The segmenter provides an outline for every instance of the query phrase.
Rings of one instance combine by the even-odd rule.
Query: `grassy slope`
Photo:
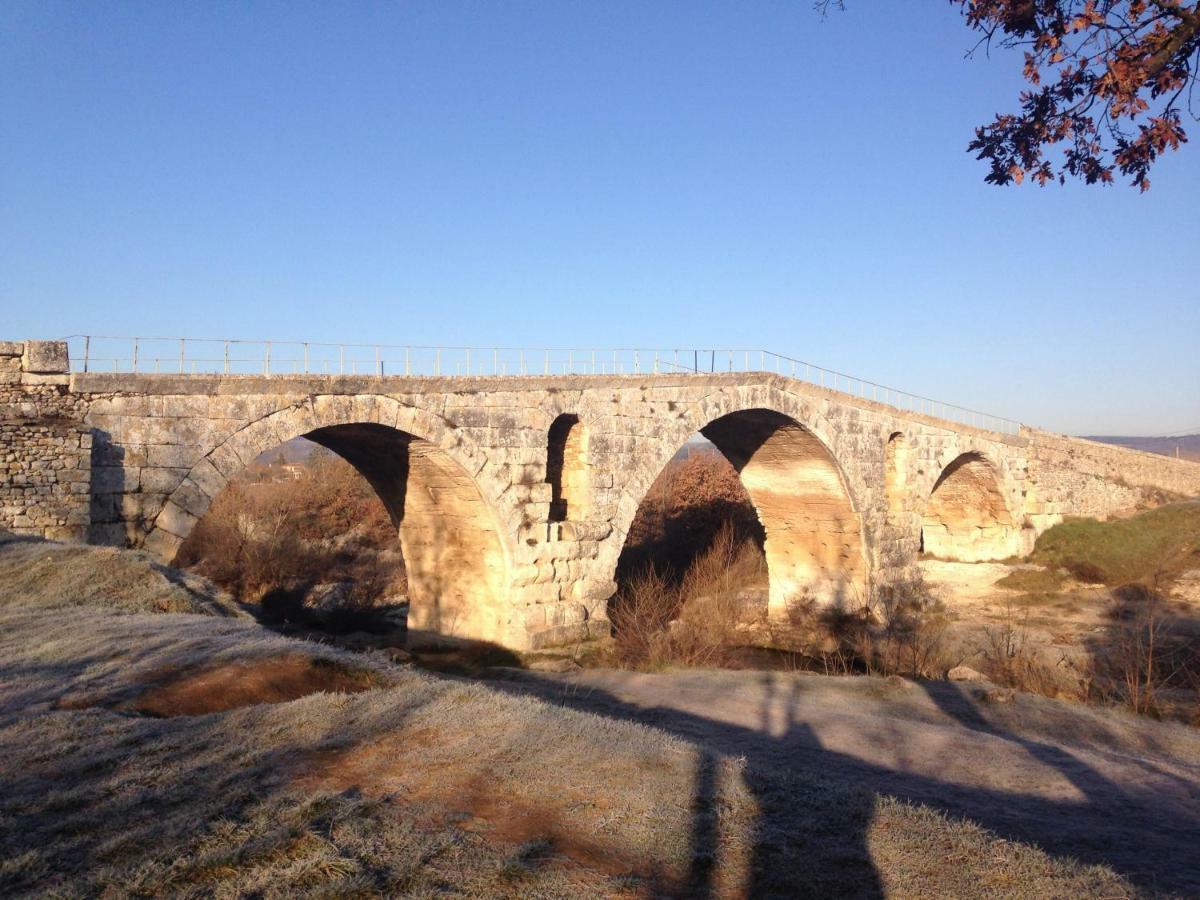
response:
[[[161,565],[146,554],[112,548],[85,547],[16,537],[0,530],[0,609],[22,607],[44,609],[88,605],[129,613],[191,613],[225,616],[247,616],[227,595],[205,579]]]
[[[1157,508],[1130,518],[1102,522],[1091,519],[1070,519],[1048,530],[1038,538],[1031,561],[1047,566],[1079,570],[1081,564],[1094,567],[1096,576],[1111,586],[1137,582],[1152,584],[1156,578],[1168,581],[1187,569],[1200,567],[1200,502],[1185,502]]]
[[[653,893],[790,895],[1124,896],[1133,888],[1107,868],[1077,865],[920,807],[827,781],[819,772],[791,766],[747,776],[744,762],[648,727],[576,711],[307,644],[302,651],[376,670],[393,686],[351,695],[316,694],[287,703],[246,707],[212,715],[154,719],[113,710],[163,673],[296,652],[297,643],[263,633],[252,622],[199,616],[122,614],[88,606],[87,585],[39,568],[34,592],[22,576],[34,567],[4,566],[0,553],[0,844],[0,880],[8,893],[200,895],[259,892],[269,896],[358,893],[479,896],[632,896]],[[135,555],[119,554],[135,584],[148,563]]]

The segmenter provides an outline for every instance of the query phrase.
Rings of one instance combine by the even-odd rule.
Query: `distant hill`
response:
[[[1087,439],[1175,457],[1177,447],[1179,457],[1200,461],[1200,433],[1182,436],[1167,437],[1088,436]]]

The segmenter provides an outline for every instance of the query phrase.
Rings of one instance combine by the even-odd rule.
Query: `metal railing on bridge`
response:
[[[493,376],[765,372],[786,376],[900,409],[997,432],[1016,434],[1021,426],[1016,421],[896,389],[767,350],[693,349],[491,348],[309,342],[73,335],[67,338],[73,372],[103,372],[246,375]]]

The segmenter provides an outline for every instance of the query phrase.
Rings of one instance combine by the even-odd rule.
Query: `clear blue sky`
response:
[[[76,333],[148,334],[493,346],[726,346],[774,349],[895,386],[1071,433],[1152,433],[1200,425],[1200,125],[1192,125],[1193,145],[1159,165],[1147,196],[1126,188],[995,189],[983,183],[984,165],[963,152],[975,125],[1014,105],[1020,61],[1005,53],[965,61],[973,37],[944,0],[883,4],[856,0],[823,23],[807,1],[751,3],[67,3],[6,1],[0,8],[0,338],[47,337]]]

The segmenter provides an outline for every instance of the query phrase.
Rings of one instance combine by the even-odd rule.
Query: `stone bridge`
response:
[[[1149,496],[1200,495],[1200,465],[1024,428],[1015,436],[964,426],[768,373],[480,377],[170,375],[69,373],[65,345],[52,342],[0,342],[0,525],[11,531],[142,549],[168,562],[221,490],[261,453],[302,435],[343,456],[373,485],[396,524],[410,582],[411,626],[527,649],[608,632],[606,608],[626,534],[650,484],[691,436],[699,431],[722,452],[740,474],[766,534],[770,613],[781,616],[795,598],[857,603],[910,572],[920,550],[960,561],[999,559],[1027,552],[1040,532],[1068,515],[1106,516],[1135,507]]]

